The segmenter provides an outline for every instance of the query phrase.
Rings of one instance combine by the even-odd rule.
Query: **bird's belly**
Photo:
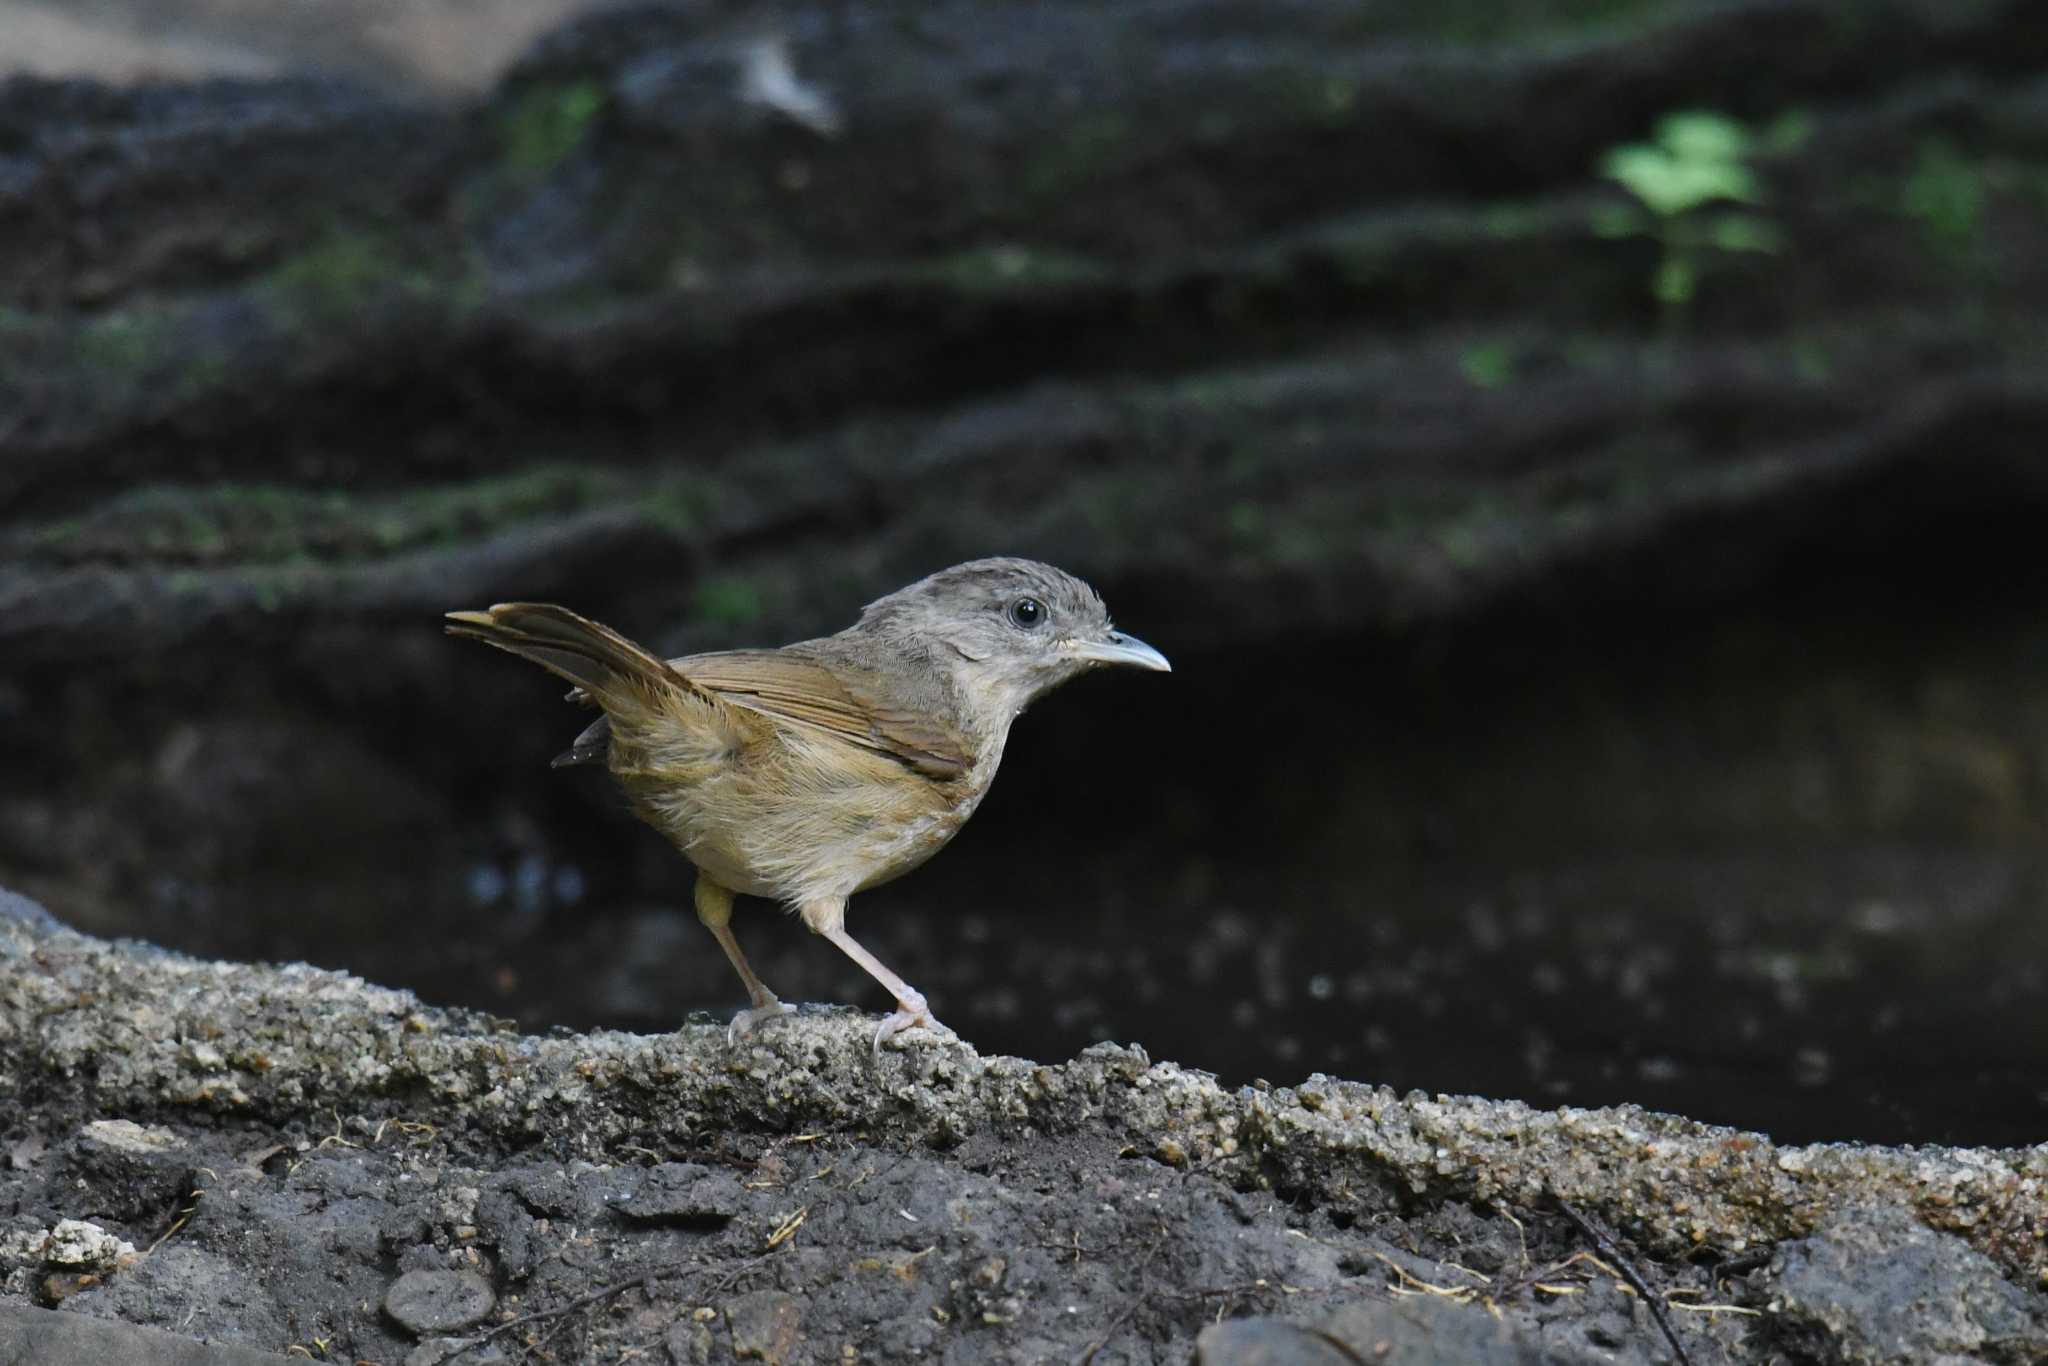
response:
[[[772,899],[785,899],[780,887],[757,874],[747,862],[743,854],[726,843],[701,840],[689,844],[678,838],[677,842],[691,862],[714,881],[737,893]]]
[[[912,821],[893,833],[878,832],[869,852],[874,871],[851,891],[861,891],[881,885],[916,869],[938,852],[961,828],[977,803],[970,800],[944,813]]]
[[[903,769],[891,759],[842,755],[832,781],[821,781],[815,763],[779,771],[714,771],[691,783],[615,770],[643,817],[663,832],[709,877],[737,892],[795,903],[843,897],[893,879],[924,863],[955,835],[976,808],[984,783],[948,788],[920,778],[906,783]]]
[[[780,879],[782,890],[775,894],[793,902],[846,896],[893,880],[927,861],[956,834],[973,810],[973,801],[943,803],[928,800],[850,804],[828,822],[804,821],[814,837],[800,868],[791,869],[792,876]]]

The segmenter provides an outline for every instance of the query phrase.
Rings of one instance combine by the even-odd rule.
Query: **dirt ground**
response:
[[[116,1336],[160,1329],[182,1338],[350,1362],[770,1361],[1309,1361],[1353,1359],[1636,1362],[1701,1361],[2044,1359],[2041,1169],[2048,1152],[1787,1146],[1636,1109],[1533,1111],[1520,1104],[1394,1093],[1317,1076],[1295,1086],[1222,1092],[1209,1077],[1109,1044],[1053,1067],[931,1043],[875,1057],[857,1012],[817,1008],[735,1045],[710,1021],[658,1038],[609,1033],[520,1036],[501,1021],[425,1008],[413,997],[312,968],[221,965],[75,935],[17,896],[0,908],[0,1152],[0,1342],[74,1341],[83,1314]],[[39,1359],[67,1361],[141,1348],[125,1338]]]

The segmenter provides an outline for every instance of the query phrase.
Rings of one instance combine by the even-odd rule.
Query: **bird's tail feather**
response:
[[[607,627],[555,605],[531,603],[496,604],[484,612],[461,611],[447,613],[448,633],[476,639],[531,661],[576,685],[609,712],[617,705],[643,701],[649,694],[667,691],[699,692],[695,685],[662,660]]]

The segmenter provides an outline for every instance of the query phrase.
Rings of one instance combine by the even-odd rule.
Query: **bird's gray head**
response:
[[[1168,672],[1171,666],[1160,651],[1114,628],[1100,596],[1087,583],[1048,564],[1018,558],[993,558],[968,562],[945,569],[868,605],[858,628],[930,646],[935,659],[954,664],[956,675],[977,700],[1012,715],[1038,697],[1088,669],[1102,665],[1125,665]]]

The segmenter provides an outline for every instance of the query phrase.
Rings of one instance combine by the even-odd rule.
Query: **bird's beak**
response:
[[[1105,638],[1098,640],[1077,639],[1066,643],[1065,650],[1074,658],[1095,663],[1130,666],[1171,673],[1171,665],[1165,656],[1146,643],[1122,632],[1112,631]]]

